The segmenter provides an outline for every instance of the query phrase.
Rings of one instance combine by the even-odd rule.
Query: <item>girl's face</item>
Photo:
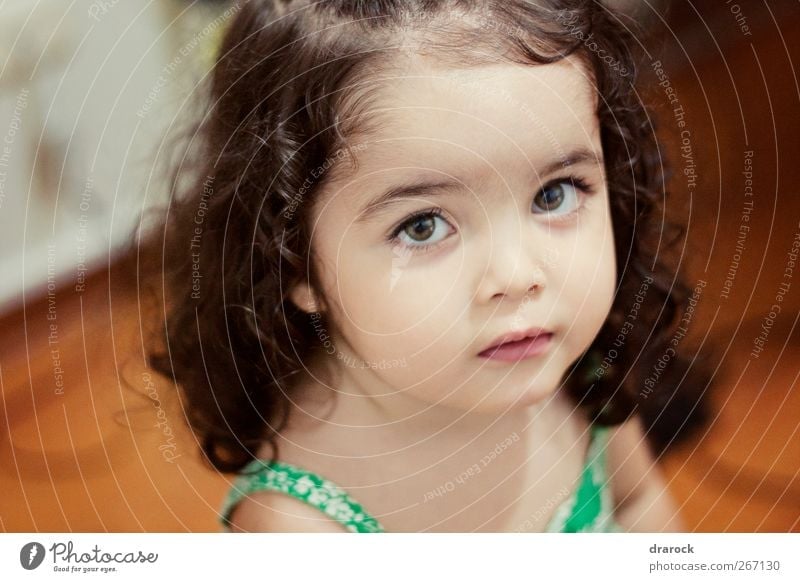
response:
[[[615,290],[616,270],[613,236],[594,92],[582,68],[571,57],[554,64],[527,67],[511,64],[448,71],[417,59],[399,76],[383,80],[371,105],[377,114],[374,133],[356,145],[358,171],[326,185],[312,212],[312,252],[321,276],[329,329],[318,326],[320,340],[339,376],[337,389],[406,399],[474,411],[494,411],[536,403],[558,388],[568,367],[588,348],[608,316]],[[512,363],[478,356],[502,335],[535,327],[552,332],[546,352]],[[291,297],[298,306],[312,312],[323,305],[307,286],[298,286]]]

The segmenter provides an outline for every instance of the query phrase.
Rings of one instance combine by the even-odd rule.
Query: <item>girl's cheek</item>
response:
[[[331,288],[336,295],[336,302],[342,311],[341,317],[347,326],[353,328],[359,333],[375,335],[404,333],[416,322],[424,319],[432,309],[426,300],[429,295],[417,285],[408,287],[409,281],[400,276],[392,282],[389,271],[378,261],[360,263],[351,260],[348,265],[339,264],[338,279]]]
[[[615,261],[613,253],[605,253],[600,257],[596,257],[593,263],[584,265],[585,272],[591,280],[587,286],[585,276],[582,281],[574,281],[575,288],[580,289],[581,293],[575,300],[581,307],[582,312],[580,320],[585,322],[587,333],[591,340],[594,334],[600,330],[606,319],[613,303],[615,288]]]

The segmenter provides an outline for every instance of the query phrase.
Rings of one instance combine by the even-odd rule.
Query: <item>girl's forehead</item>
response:
[[[596,97],[592,84],[583,67],[567,59],[552,64],[531,66],[504,64],[453,70],[434,69],[422,66],[407,68],[403,74],[384,78],[375,86],[369,115],[373,116],[371,131],[358,142],[357,159],[366,171],[385,168],[386,164],[427,163],[437,164],[476,157],[490,161],[513,151],[532,159],[557,151],[582,146],[591,148],[598,138],[599,123],[596,114]]]
[[[529,107],[536,109],[537,102],[553,93],[559,93],[566,104],[597,100],[597,91],[585,64],[574,54],[553,63],[525,65],[506,61],[465,67],[453,67],[443,66],[430,57],[406,57],[406,65],[393,67],[384,74],[375,77],[367,86],[376,98],[385,106],[409,104],[423,104],[444,100],[452,106],[460,106],[472,102],[479,104],[485,102],[496,107],[508,106],[520,108]]]

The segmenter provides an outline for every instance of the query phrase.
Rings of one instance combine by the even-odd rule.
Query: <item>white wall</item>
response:
[[[215,17],[197,8],[176,18],[189,3],[137,0],[92,0],[33,2],[26,0],[0,2],[0,313],[47,292],[47,285],[76,286],[89,271],[108,262],[110,256],[128,239],[143,208],[165,200],[163,175],[150,176],[166,130],[197,75],[197,62],[207,58],[207,44],[215,35],[202,27]]]

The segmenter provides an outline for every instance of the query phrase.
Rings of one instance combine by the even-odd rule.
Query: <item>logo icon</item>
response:
[[[30,542],[23,546],[20,552],[20,562],[23,568],[27,570],[33,570],[40,566],[45,557],[45,549],[42,544],[35,542]]]
[[[404,248],[398,244],[393,246],[392,251],[395,256],[392,260],[391,271],[390,292],[393,290],[402,273],[402,268],[408,264],[412,255],[412,251],[408,248]]]

